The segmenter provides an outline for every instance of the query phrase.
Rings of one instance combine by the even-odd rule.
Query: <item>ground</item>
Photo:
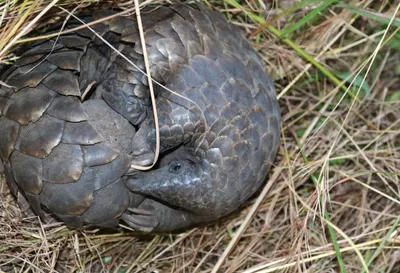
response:
[[[1,176],[0,193],[0,271],[13,272],[274,272],[400,272],[400,240],[398,232],[400,217],[400,24],[399,1],[328,1],[308,0],[264,1],[246,0],[202,1],[221,12],[232,22],[240,26],[264,60],[267,69],[274,79],[282,113],[282,144],[269,178],[262,189],[237,211],[220,221],[192,229],[179,234],[159,235],[145,235],[122,228],[116,231],[106,230],[70,230],[60,223],[42,224],[36,216],[24,216]],[[2,63],[13,61],[11,53],[14,38],[18,36],[50,1],[27,1],[25,7],[12,1],[2,1],[0,9],[0,59]],[[96,1],[61,1],[71,11],[77,3],[99,5]],[[118,1],[122,8],[133,8],[133,1]],[[36,27],[49,21],[50,17],[43,17]],[[97,1],[106,6],[113,1]],[[53,8],[52,12],[60,13],[59,9]]]

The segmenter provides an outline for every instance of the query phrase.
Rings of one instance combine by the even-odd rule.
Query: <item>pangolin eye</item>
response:
[[[179,172],[179,171],[181,168],[182,167],[180,163],[178,162],[174,162],[170,165],[169,170],[169,171],[175,173]]]

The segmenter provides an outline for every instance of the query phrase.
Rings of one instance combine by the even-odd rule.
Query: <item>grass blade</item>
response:
[[[380,253],[385,245],[389,240],[394,231],[399,227],[400,221],[400,216],[399,216],[388,232],[384,239],[383,239],[374,253],[371,258],[367,261],[367,265],[370,266],[374,260]],[[362,273],[365,273],[365,270],[363,270]]]
[[[344,82],[340,80],[331,72],[306,52],[302,49],[294,42],[288,38],[282,38],[282,41],[289,45],[291,47],[301,56],[313,65],[323,73],[327,77],[333,82],[346,92],[347,92],[351,95],[353,99],[360,103],[361,101],[349,90],[347,88],[344,84]],[[244,11],[247,15],[260,24],[265,24],[265,19],[247,10],[237,2],[233,0],[226,0],[226,2],[237,8],[239,8]],[[278,37],[282,37],[282,33],[276,28],[271,25],[266,26],[272,33]]]
[[[341,273],[347,273],[344,263],[341,251],[338,242],[335,230],[334,229],[331,225],[328,225],[328,228],[334,248]],[[301,154],[305,163],[305,164],[309,165],[309,161],[298,138],[294,132],[293,135],[298,146]],[[310,176],[315,186],[320,183],[320,182],[313,172]],[[328,213],[326,208],[325,207],[323,214],[324,218],[329,222],[331,222],[331,220]]]
[[[400,27],[400,19],[395,17],[391,23],[391,17],[393,16],[385,16],[385,15],[381,13],[377,13],[373,12],[350,5],[342,3],[335,5],[349,10],[363,17],[382,23],[386,25],[391,25],[396,27]]]
[[[300,20],[294,24],[290,25],[286,27],[281,31],[281,35],[280,38],[282,38],[286,36],[302,26],[313,19],[318,15],[318,13],[325,9],[329,6],[335,2],[337,2],[337,0],[326,0],[328,1],[323,1],[322,4],[310,12]]]

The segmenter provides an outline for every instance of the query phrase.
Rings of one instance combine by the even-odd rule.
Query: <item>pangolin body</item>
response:
[[[153,79],[164,85],[167,89],[155,84],[162,156],[161,163],[149,172],[129,173],[131,163],[146,164],[151,162],[155,149],[155,130],[146,76],[138,68],[145,71],[141,45],[135,15],[119,16],[92,26],[96,36],[88,27],[32,44],[16,62],[1,75],[1,80],[11,87],[0,86],[0,157],[5,167],[6,179],[14,195],[23,194],[37,214],[42,215],[46,209],[69,225],[76,227],[87,225],[116,226],[121,219],[136,229],[147,231],[171,231],[224,216],[237,208],[257,190],[265,179],[279,147],[280,112],[273,84],[257,54],[237,28],[228,22],[218,13],[199,5],[179,5],[143,9],[142,16],[151,74]],[[112,11],[94,13],[84,18],[86,23],[117,12]],[[97,36],[99,35],[131,61],[129,62]],[[80,24],[76,20],[67,24],[68,29]]]

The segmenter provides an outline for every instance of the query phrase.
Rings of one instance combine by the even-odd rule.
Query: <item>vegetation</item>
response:
[[[70,230],[61,223],[41,223],[37,217],[23,212],[7,188],[4,177],[0,176],[0,271],[13,272],[244,272],[400,272],[400,239],[399,235],[400,205],[400,2],[396,0],[352,0],[348,1],[334,0],[245,0],[203,0],[205,4],[218,10],[233,23],[241,27],[264,60],[267,69],[276,81],[276,88],[282,111],[282,145],[269,179],[261,190],[238,211],[219,221],[178,234],[162,235],[144,235],[122,227],[118,230]],[[76,12],[89,6],[107,7],[111,5],[134,10],[134,1],[66,1],[2,0],[0,4],[0,62],[5,65],[18,58],[12,54],[14,47],[30,40],[28,34],[56,19],[63,20],[68,16],[60,7]]]

